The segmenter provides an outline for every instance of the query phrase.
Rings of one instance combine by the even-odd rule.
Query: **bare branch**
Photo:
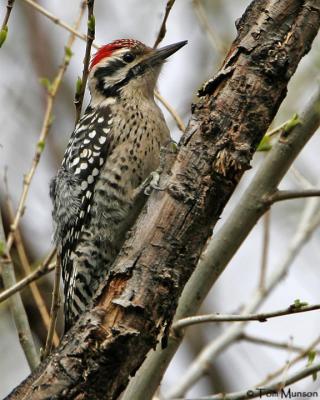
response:
[[[60,296],[59,292],[60,286],[60,279],[61,269],[60,258],[58,257],[56,258],[55,275],[53,293],[52,300],[50,316],[51,316],[50,324],[47,337],[44,351],[42,357],[44,359],[51,353],[57,317],[60,306]]]
[[[275,377],[276,377],[283,373],[290,368],[295,364],[301,360],[309,355],[310,351],[314,351],[314,348],[320,344],[320,336],[319,336],[314,340],[299,354],[294,358],[288,362],[283,366],[279,368],[273,372],[269,374],[268,374],[267,378],[262,381],[257,385],[262,386],[272,381]]]
[[[1,48],[7,37],[8,31],[8,23],[15,0],[8,0],[7,5],[6,13],[3,20],[2,26],[0,32],[0,48]]]
[[[48,255],[42,264],[29,275],[24,278],[17,283],[12,286],[8,288],[0,294],[0,303],[6,300],[11,296],[24,288],[32,282],[33,282],[52,271],[55,267],[55,264],[49,264],[55,255],[56,251],[54,248]]]
[[[10,308],[16,327],[20,343],[26,357],[29,366],[32,372],[38,365],[40,360],[36,350],[35,344],[32,335],[25,309],[19,292],[14,295],[11,298],[9,304]],[[14,270],[11,258],[6,246],[2,217],[0,211],[0,241],[2,249],[2,264],[1,275],[5,289],[15,285],[16,281]]]
[[[183,131],[181,132],[184,133],[186,129],[186,128],[182,120],[182,119],[173,107],[162,97],[158,91],[155,91],[154,93],[156,98],[159,100],[171,115],[176,123],[177,126],[179,130]]]
[[[260,387],[232,393],[221,394],[210,396],[198,397],[197,400],[243,400],[255,398],[264,396],[270,394],[276,395],[281,393],[282,389],[309,376],[314,376],[320,369],[320,363],[307,367],[299,371],[294,373],[286,379],[277,382],[267,387]]]
[[[75,35],[76,37],[85,41],[87,41],[87,37],[86,35],[79,32],[73,27],[63,21],[52,13],[47,10],[34,1],[32,0],[23,0],[43,15],[50,19],[52,22],[68,31],[69,32]],[[100,47],[96,44],[92,44],[93,47],[97,48]]]
[[[320,196],[320,190],[318,189],[311,189],[307,190],[300,190],[296,191],[286,190],[279,190],[277,191],[273,194],[268,197],[266,197],[266,201],[273,203],[286,200],[298,199],[310,197],[316,197]]]
[[[268,339],[262,338],[247,334],[248,333],[243,333],[237,338],[240,340],[246,341],[250,343],[267,346],[283,350],[287,350],[293,351],[299,353],[303,353],[308,352],[311,350],[309,348],[308,351],[305,347],[297,346],[292,344],[288,342],[280,342]],[[314,350],[319,354],[320,354],[320,350]]]
[[[89,72],[89,68],[91,49],[93,42],[95,38],[95,19],[93,11],[94,7],[94,0],[87,0],[88,15],[87,26],[86,47],[84,59],[83,64],[83,68],[80,90],[76,91],[74,103],[76,108],[76,113],[75,124],[79,121],[81,113],[84,95],[88,76]]]
[[[217,314],[203,315],[190,317],[179,320],[173,324],[172,329],[176,332],[189,326],[202,323],[215,322],[229,322],[250,321],[254,321],[265,322],[269,319],[277,317],[287,315],[291,315],[311,311],[320,310],[320,304],[310,305],[312,306],[299,305],[291,304],[288,308],[271,312],[245,315],[239,315]]]
[[[219,37],[214,31],[210,23],[209,23],[206,11],[205,11],[201,0],[193,0],[192,2],[194,9],[196,15],[198,19],[200,24],[207,35],[209,41],[213,48],[218,51],[220,55],[224,55],[226,51],[226,47],[223,43]]]
[[[10,232],[7,239],[7,250],[9,253],[13,243],[14,237],[14,233],[18,226],[24,211],[27,198],[31,182],[37,167],[39,163],[52,122],[52,111],[54,100],[59,89],[65,72],[71,59],[66,54],[63,59],[62,65],[60,66],[57,74],[51,86],[48,90],[47,97],[47,103],[42,127],[36,148],[35,154],[33,158],[31,167],[29,171],[24,177],[23,188],[18,207],[13,224],[11,226]],[[75,29],[78,29],[84,12],[84,3],[81,3],[80,12],[75,25]],[[75,37],[74,33],[71,33],[66,45],[66,49],[70,49],[74,43]]]
[[[171,10],[175,2],[175,0],[168,0],[167,3],[165,11],[165,14],[159,31],[158,35],[156,39],[153,47],[154,49],[158,47],[158,46],[165,36],[166,32],[166,23]]]
[[[41,293],[38,287],[34,281],[30,283],[30,291],[39,311],[46,332],[48,332],[50,322],[50,318],[45,302]],[[18,227],[14,233],[14,242],[16,246],[18,255],[23,271],[26,276],[30,276],[32,273],[31,267],[26,253],[22,238],[19,227]],[[14,216],[12,204],[10,199],[8,189],[7,190],[6,202],[7,204],[8,214],[11,222],[13,220]],[[53,338],[55,346],[57,346],[59,342],[58,334],[55,331]]]
[[[265,280],[266,276],[268,259],[268,255],[270,242],[270,215],[271,213],[269,209],[265,214],[263,218],[263,244],[262,253],[261,264],[259,280],[259,286],[260,290],[264,289]]]

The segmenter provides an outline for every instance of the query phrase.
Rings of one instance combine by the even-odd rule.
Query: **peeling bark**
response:
[[[10,399],[71,399],[115,399],[127,385],[129,377],[139,368],[149,350],[155,346],[161,333],[164,346],[167,332],[172,320],[181,291],[194,269],[204,245],[223,209],[243,174],[250,166],[250,161],[257,146],[275,115],[286,94],[288,82],[300,60],[309,50],[320,25],[320,0],[254,0],[237,23],[238,36],[233,43],[220,71],[200,89],[197,103],[192,106],[192,114],[187,131],[179,146],[179,151],[169,174],[163,174],[161,185],[166,184],[167,190],[152,194],[125,242],[111,272],[107,277],[91,311],[85,314],[63,339],[58,350],[10,395]]]

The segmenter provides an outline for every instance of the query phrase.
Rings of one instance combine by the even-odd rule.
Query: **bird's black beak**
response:
[[[166,59],[177,51],[181,48],[186,45],[188,41],[183,41],[172,44],[162,47],[163,48],[156,49],[151,53],[150,54],[147,61],[149,65],[154,65],[159,64],[166,60]]]

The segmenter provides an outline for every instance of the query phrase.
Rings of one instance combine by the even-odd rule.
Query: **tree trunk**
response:
[[[188,128],[179,145],[179,151],[170,172],[163,175],[161,185],[166,184],[166,190],[152,193],[123,247],[95,302],[94,308],[85,314],[63,339],[58,350],[10,395],[9,399],[21,399],[25,396],[31,399],[115,399],[127,385],[129,377],[139,368],[149,350],[155,346],[160,334],[164,345],[179,297],[186,282],[195,268],[201,252],[216,222],[244,172],[249,168],[252,155],[275,115],[286,94],[288,82],[300,60],[309,50],[320,24],[320,9],[319,0],[254,0],[237,23],[238,35],[217,75],[204,84],[198,95],[198,102],[192,106],[192,113]]]

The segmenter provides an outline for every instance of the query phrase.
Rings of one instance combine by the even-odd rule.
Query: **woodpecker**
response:
[[[91,59],[88,78],[91,100],[84,114],[75,128],[68,143],[61,166],[50,185],[50,194],[53,204],[54,238],[61,262],[64,291],[65,332],[73,325],[77,318],[89,305],[101,281],[105,276],[116,256],[123,238],[123,228],[128,220],[134,201],[134,195],[141,184],[160,164],[160,147],[170,140],[170,134],[162,113],[154,99],[154,90],[162,66],[166,59],[186,44],[186,40],[154,50],[135,39],[120,39],[101,47]]]

